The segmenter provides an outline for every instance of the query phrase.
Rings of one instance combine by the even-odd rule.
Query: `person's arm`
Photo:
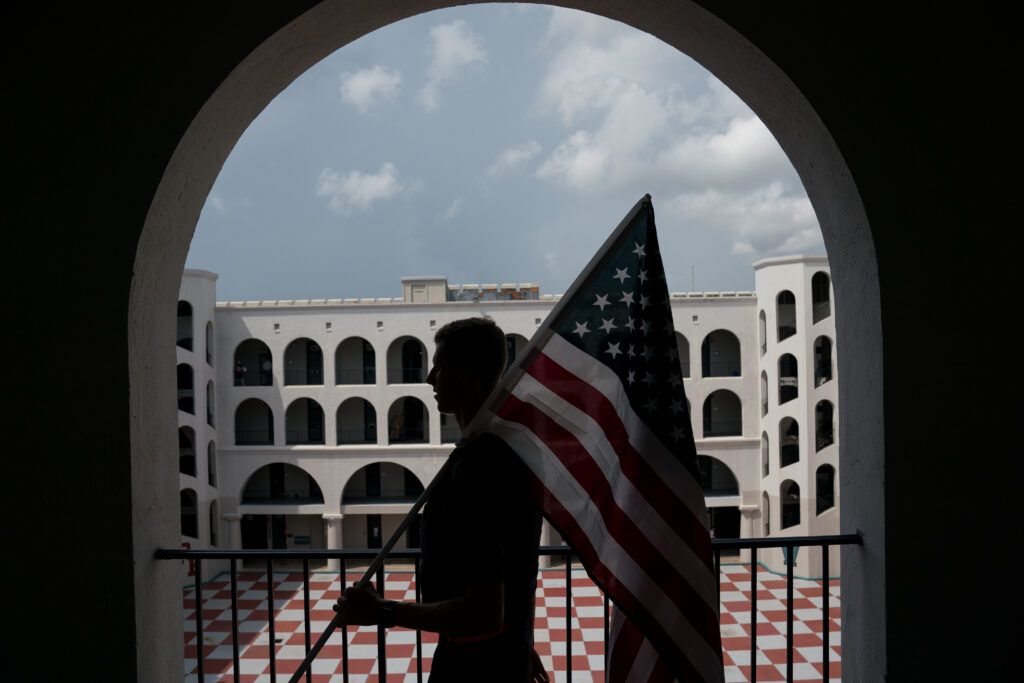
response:
[[[397,626],[464,637],[486,635],[497,633],[503,625],[504,613],[504,584],[499,582],[470,584],[465,594],[456,598],[432,603],[396,602],[395,622]],[[342,624],[353,625],[376,625],[379,621],[380,608],[385,601],[370,586],[361,589],[354,586],[346,589],[333,609],[340,615]]]

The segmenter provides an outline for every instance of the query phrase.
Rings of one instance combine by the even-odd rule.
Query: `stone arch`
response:
[[[285,443],[291,445],[318,444],[325,444],[324,429],[324,411],[316,400],[306,397],[296,399],[289,404],[285,412]]]
[[[801,522],[800,505],[800,488],[798,484],[792,480],[784,480],[780,486],[780,509],[781,517],[780,528],[785,529],[790,527],[799,525]]]
[[[291,464],[278,462],[265,465],[255,470],[245,481],[239,495],[239,500],[242,505],[261,504],[286,504],[290,505],[323,504],[324,500],[321,488],[315,478],[302,468]]]
[[[705,497],[712,496],[739,495],[739,486],[737,478],[729,466],[719,459],[712,456],[698,454],[698,464],[701,484]]]
[[[705,400],[703,406],[703,437],[742,436],[742,410],[740,398],[733,392],[726,389],[720,389],[711,393]]]

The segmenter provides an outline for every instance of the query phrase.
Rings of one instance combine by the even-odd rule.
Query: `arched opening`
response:
[[[206,387],[206,422],[211,427],[215,427],[215,418],[214,414],[215,396],[214,384],[213,380],[208,380]]]
[[[835,506],[834,493],[835,470],[830,464],[825,464],[818,467],[815,478],[816,488],[816,514],[819,515]]]
[[[215,442],[211,440],[208,444],[208,457],[207,462],[208,468],[208,481],[210,487],[217,488],[216,447]]]
[[[728,390],[721,389],[713,392],[706,398],[703,407],[703,434],[705,438],[711,437],[742,436],[742,413],[740,400],[736,394]]]
[[[324,444],[324,415],[322,407],[314,400],[305,397],[294,400],[288,407],[285,414],[285,427],[286,445],[301,445]]]
[[[381,462],[368,465],[355,472],[344,487],[341,504],[346,510],[343,525],[343,533],[347,547],[380,548],[384,539],[389,539],[400,523],[408,507],[417,500],[424,490],[423,485],[411,471],[395,463]],[[420,547],[419,524],[414,522],[409,527],[406,533],[398,542],[396,547]],[[399,506],[393,512],[384,506]]]
[[[427,443],[429,440],[427,410],[424,404],[416,397],[402,397],[393,402],[388,413],[388,444],[409,443]]]
[[[702,377],[729,377],[741,375],[740,346],[738,338],[730,331],[719,329],[708,334],[704,339],[701,346]]]
[[[792,292],[785,290],[778,294],[777,299],[777,341],[780,342],[796,334],[797,330],[796,307],[796,299]]]
[[[187,426],[183,426],[178,428],[179,456],[179,473],[191,476],[196,476],[196,463],[195,434],[193,429]]]
[[[184,489],[180,491],[180,532],[182,536],[198,539],[199,535],[198,528],[197,493],[191,489]]]
[[[767,415],[769,405],[768,392],[768,380],[766,371],[762,371],[760,378],[761,417],[763,417]]]
[[[219,517],[218,512],[218,504],[217,500],[211,500],[209,507],[209,531],[210,545],[214,547],[218,545],[218,521]]]
[[[179,300],[177,306],[177,325],[176,344],[177,346],[190,351],[193,349],[193,309],[191,304],[187,301]]]
[[[262,341],[258,339],[247,339],[239,344],[235,350],[234,357],[234,386],[271,386],[273,382],[273,373],[272,356],[268,346]]]
[[[780,485],[781,529],[789,528],[800,524],[800,489],[798,484],[791,480],[786,480]]]
[[[191,414],[195,413],[194,378],[194,373],[192,367],[185,363],[177,365],[177,400],[178,410]]]
[[[335,382],[340,385],[347,384],[359,385],[376,383],[376,360],[374,346],[363,337],[349,337],[339,344],[335,353]]]
[[[336,415],[337,445],[372,444],[377,443],[377,429],[376,410],[370,402],[360,397],[352,397],[342,402],[337,409]]]
[[[507,356],[506,371],[516,361],[528,343],[528,339],[521,335],[512,333],[506,335],[506,344]]]
[[[812,322],[816,323],[831,316],[831,304],[829,288],[829,276],[824,272],[818,272],[813,275],[811,280],[812,302]]]
[[[799,461],[799,426],[797,421],[791,417],[785,417],[780,420],[779,426],[780,462],[780,467],[785,467]]]
[[[766,318],[765,312],[763,309],[759,311],[758,320],[758,327],[759,341],[760,355],[765,356],[767,349]]]
[[[826,400],[822,400],[815,406],[815,439],[816,451],[820,451],[825,448],[831,445],[835,442],[834,411],[832,403]]]
[[[698,455],[698,464],[702,489],[705,497],[722,496],[733,496],[739,494],[739,488],[737,479],[729,467],[719,459],[705,455]]]
[[[769,441],[769,438],[767,432],[762,432],[761,445],[761,464],[762,478],[766,477],[770,472]]]
[[[771,534],[771,512],[770,499],[767,491],[763,491],[762,494],[761,512],[762,518],[762,529],[763,537],[769,537]]]
[[[244,485],[240,502],[245,505],[299,505],[324,504],[324,499],[319,485],[306,471],[294,465],[283,463],[272,463],[259,468],[250,476]]]
[[[235,445],[273,445],[274,441],[273,416],[272,410],[264,401],[254,398],[244,400],[235,410]]]
[[[780,405],[797,398],[798,396],[798,370],[796,358],[791,354],[785,354],[780,357],[778,365],[779,373],[779,384],[778,389]]]
[[[684,335],[677,331],[675,335],[679,359],[681,374],[682,378],[687,378],[691,377],[690,349],[688,340]]]
[[[414,337],[406,336],[395,340],[388,348],[387,357],[388,384],[413,383],[424,383],[426,378],[426,352],[425,347],[421,341]]]
[[[820,336],[815,340],[813,349],[814,359],[815,387],[819,386],[831,380],[833,376],[832,349],[832,344],[831,339],[826,336]]]
[[[284,375],[285,385],[323,385],[323,360],[321,348],[315,341],[307,338],[301,338],[292,341],[285,349],[284,358],[285,368]]]
[[[440,415],[441,443],[457,443],[461,438],[461,429],[453,415],[443,413]]]

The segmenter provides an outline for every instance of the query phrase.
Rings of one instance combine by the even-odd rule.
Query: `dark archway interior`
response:
[[[844,666],[887,670],[889,680],[998,680],[1006,658],[945,656],[1010,650],[1013,630],[1002,627],[1006,575],[997,561],[1006,530],[971,517],[983,508],[989,521],[1015,519],[1013,476],[995,480],[963,455],[1019,451],[1008,428],[1022,411],[1021,372],[921,341],[948,337],[947,321],[1002,319],[1018,268],[1004,244],[1018,224],[1017,193],[1016,21],[995,6],[941,12],[901,6],[814,5],[788,0],[769,4],[644,2],[624,3],[574,2],[658,34],[706,11],[725,27],[716,73],[745,74],[752,94],[763,71],[778,67],[787,75],[833,137],[863,205],[877,257],[884,378],[882,415],[842,394],[842,428],[883,435],[886,458],[871,468],[874,481],[884,481],[884,504],[877,506],[863,562],[884,560],[884,581],[863,591],[885,589],[883,643],[875,653],[844,649]],[[162,580],[135,515],[144,514],[173,529],[178,523],[175,505],[135,511],[135,500],[151,492],[133,489],[133,430],[173,414],[174,397],[152,396],[151,408],[132,403],[132,393],[152,390],[130,382],[129,367],[166,366],[167,385],[173,388],[173,350],[129,346],[131,296],[151,302],[134,313],[173,340],[176,291],[136,269],[140,238],[156,196],[178,146],[219,85],[258,47],[317,3],[289,3],[125,4],[101,7],[10,4],[4,7],[5,50],[8,189],[3,207],[9,252],[33,264],[23,274],[8,270],[8,322],[32,330],[34,340],[9,367],[11,392],[38,409],[21,414],[7,464],[10,481],[39,483],[8,495],[5,578],[11,590],[6,607],[19,618],[4,672],[14,679],[80,680],[83,672],[102,672],[108,680],[181,680],[151,663],[162,646],[149,636],[139,586]],[[847,288],[872,262],[861,255],[832,264],[839,326],[837,370],[845,388],[860,384],[843,346],[845,318],[874,305]],[[352,1],[354,19],[345,27],[356,34],[435,5],[410,0],[388,4]],[[250,103],[239,99],[220,112],[228,147],[244,127]],[[89,618],[90,628],[56,642],[39,636],[64,626],[62,615],[70,609]],[[188,243],[157,236],[148,245],[179,269]],[[839,484],[845,503],[873,495],[867,476],[846,480],[841,463]],[[153,461],[153,478],[177,481],[172,428],[165,455]],[[817,191],[813,150],[802,149],[792,158],[813,197]],[[781,116],[765,120],[789,151],[799,135]],[[74,334],[77,359],[74,382],[69,382],[62,351]],[[196,216],[209,184],[179,196]],[[732,48],[739,34],[764,54],[761,63]],[[254,103],[275,95],[259,80],[244,84]],[[815,205],[823,224],[848,196]],[[844,250],[843,231],[825,235],[832,253]],[[319,36],[309,50],[322,53],[339,45]],[[225,144],[213,134],[195,148]]]

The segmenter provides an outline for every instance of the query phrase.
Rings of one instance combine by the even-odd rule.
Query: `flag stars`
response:
[[[596,300],[593,305],[598,307],[603,313],[603,310],[606,305],[610,305],[610,302],[608,300],[608,293],[603,295],[596,295]]]
[[[654,412],[657,408],[657,399],[652,397],[651,399],[647,401],[645,407],[648,412]]]
[[[627,377],[627,383],[631,385],[635,383],[635,371],[629,371]]]
[[[616,268],[616,274],[612,277],[619,280],[621,285],[625,279],[630,279],[631,277],[628,273],[628,268]]]
[[[624,290],[620,303],[623,303],[627,305],[635,303],[633,296],[633,292],[625,292]]]
[[[684,427],[680,426],[676,426],[671,433],[671,437],[677,442],[685,435],[685,431]]]
[[[636,254],[640,257],[645,257],[645,245],[635,242],[635,247],[632,253]]]
[[[576,327],[573,333],[578,334],[581,340],[584,335],[590,331],[587,326],[586,320],[582,322],[576,322]]]
[[[606,333],[610,332],[617,327],[613,322],[614,318],[609,319],[602,319],[602,323],[599,328]]]
[[[670,409],[674,415],[679,413],[683,411],[682,401],[676,399],[671,402]]]
[[[647,296],[642,296],[639,302],[639,303],[641,307],[645,307],[649,305],[649,297]]]
[[[622,355],[623,352],[619,349],[620,345],[619,343],[609,343],[608,349],[604,352],[612,356],[613,361],[617,355]]]
[[[647,271],[645,270],[640,270],[638,276],[639,282],[644,283],[647,279]]]

